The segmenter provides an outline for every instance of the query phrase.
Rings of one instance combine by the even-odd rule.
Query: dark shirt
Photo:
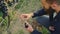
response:
[[[55,28],[55,32],[54,30],[53,34],[60,34],[60,12],[58,13],[57,14],[54,19],[53,21]]]
[[[41,9],[34,13],[34,16],[33,14],[32,18],[37,17],[48,14],[46,10],[45,12],[45,9],[41,8],[43,9]],[[53,22],[53,14],[54,14],[52,10],[51,13],[50,12],[49,17],[50,25],[53,25],[52,20]]]
[[[60,11],[55,17],[53,21],[51,22],[53,23],[55,27],[55,31],[50,33],[53,34],[60,34]],[[47,13],[43,10],[45,9],[43,9],[41,10],[36,13],[35,12],[33,17],[44,15]],[[34,30],[31,34],[41,34],[43,33],[36,31],[38,30]]]

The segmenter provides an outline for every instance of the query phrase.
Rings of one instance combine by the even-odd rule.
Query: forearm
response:
[[[32,18],[39,16],[41,16],[47,14],[47,12],[43,9],[39,10],[37,12],[33,13]]]

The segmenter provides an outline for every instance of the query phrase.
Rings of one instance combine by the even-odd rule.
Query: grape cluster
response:
[[[7,9],[8,11],[6,4],[5,5],[4,0],[0,0],[0,10],[3,14],[2,18],[3,18],[4,20],[7,15]]]

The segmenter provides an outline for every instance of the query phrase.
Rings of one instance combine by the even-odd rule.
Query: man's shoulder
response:
[[[60,19],[60,11],[56,16],[57,19]]]

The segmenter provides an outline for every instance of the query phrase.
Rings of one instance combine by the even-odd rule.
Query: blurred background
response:
[[[28,33],[24,27],[23,20],[22,22],[19,15],[23,13],[29,13],[34,12],[40,9],[41,7],[42,9],[40,0],[0,0],[0,5],[1,3],[0,8],[0,34],[30,34],[29,31]],[[5,16],[5,17],[4,19],[3,15],[7,14],[6,13],[8,14]],[[2,9],[1,10],[1,8],[2,8]]]

